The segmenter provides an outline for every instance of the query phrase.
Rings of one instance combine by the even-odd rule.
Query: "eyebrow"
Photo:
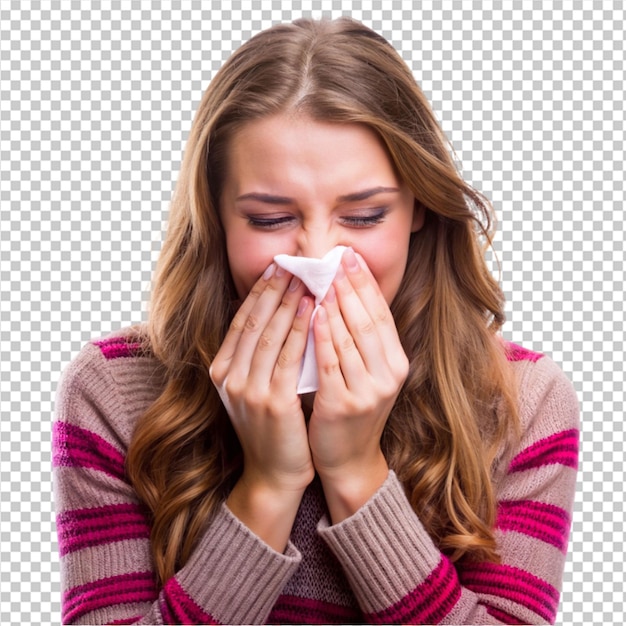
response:
[[[373,196],[383,193],[396,193],[400,191],[397,187],[389,187],[379,186],[340,196],[336,199],[341,203],[350,202],[356,202],[365,200]],[[249,200],[254,200],[268,204],[279,205],[289,205],[294,203],[292,198],[270,194],[254,192],[250,192],[237,197],[236,201]]]
[[[355,202],[365,200],[373,196],[383,193],[396,193],[400,191],[397,187],[389,187],[380,186],[376,187],[349,194],[338,197],[338,202]]]
[[[248,200],[249,199],[254,200],[265,203],[277,205],[288,205],[293,203],[292,199],[287,197],[268,194],[263,193],[251,192],[242,195],[236,198],[236,201]]]

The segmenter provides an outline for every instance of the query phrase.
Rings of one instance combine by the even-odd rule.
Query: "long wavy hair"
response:
[[[229,138],[247,122],[289,110],[323,122],[364,124],[380,136],[401,179],[410,187],[417,205],[426,208],[424,226],[411,236],[406,273],[391,307],[403,346],[410,360],[410,372],[388,420],[381,443],[390,467],[396,472],[415,511],[437,546],[452,559],[499,560],[494,533],[496,510],[494,487],[503,450],[508,450],[517,430],[516,394],[503,343],[497,332],[504,322],[502,292],[485,264],[484,251],[490,245],[494,222],[490,202],[461,179],[447,141],[408,67],[385,39],[358,22],[345,18],[334,20],[301,20],[273,27],[253,37],[229,58],[207,88],[192,126],[171,207],[168,230],[157,266],[145,339],[147,347],[162,366],[166,382],[162,392],[137,423],[127,459],[128,472],[135,489],[152,514],[151,544],[157,574],[161,585],[187,561],[203,529],[226,497],[242,471],[241,447],[209,376],[209,367],[226,334],[237,298],[230,274],[218,208]]]

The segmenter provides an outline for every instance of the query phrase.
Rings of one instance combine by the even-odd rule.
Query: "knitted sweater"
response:
[[[278,553],[265,544],[222,505],[186,564],[159,591],[156,587],[149,543],[150,519],[125,475],[124,460],[137,419],[163,389],[162,373],[152,357],[141,355],[127,332],[88,344],[65,371],[58,392],[53,438],[53,457],[58,534],[62,576],[62,616],[64,623],[365,623],[536,623],[555,622],[568,540],[578,460],[578,403],[572,386],[552,360],[509,343],[508,352],[519,381],[523,438],[497,488],[498,510],[496,536],[502,562],[454,564],[439,551],[413,511],[393,471],[381,488],[357,513],[338,524],[330,525],[320,484],[315,480],[305,493],[285,553]]]

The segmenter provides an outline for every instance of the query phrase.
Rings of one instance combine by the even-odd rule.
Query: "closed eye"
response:
[[[362,212],[339,217],[339,221],[349,228],[366,228],[374,226],[384,221],[388,211],[388,208],[382,208],[370,213]],[[276,216],[268,215],[248,215],[247,220],[249,225],[254,228],[264,230],[272,230],[292,225],[298,219],[292,215],[280,215]]]
[[[296,219],[292,216],[262,217],[263,216],[248,215],[247,218],[249,225],[255,228],[270,230],[282,227],[291,223]]]
[[[387,208],[381,209],[371,214],[361,214],[344,216],[340,219],[349,227],[364,228],[371,227],[384,221],[387,213]]]

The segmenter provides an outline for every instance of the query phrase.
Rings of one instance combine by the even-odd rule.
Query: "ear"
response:
[[[416,200],[414,202],[413,220],[412,218],[411,232],[413,233],[419,231],[423,227],[425,219],[426,209],[421,203]]]

